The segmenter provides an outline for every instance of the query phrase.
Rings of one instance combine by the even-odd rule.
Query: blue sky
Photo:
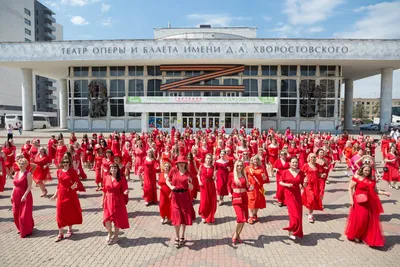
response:
[[[109,39],[146,39],[153,38],[153,28],[167,27],[169,21],[173,27],[193,27],[202,24],[210,24],[214,26],[251,26],[258,27],[258,38],[369,38],[400,39],[400,1],[352,0],[255,0],[251,1],[213,0],[192,1],[172,0],[167,1],[161,0],[40,0],[56,13],[57,22],[64,26],[64,40]],[[379,97],[380,75],[354,82],[355,97]],[[400,98],[400,71],[395,71],[393,97]]]

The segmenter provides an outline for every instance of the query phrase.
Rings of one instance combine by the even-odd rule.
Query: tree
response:
[[[377,102],[376,102],[372,108],[372,113],[375,115],[373,116],[380,117],[380,101],[379,101]]]
[[[358,104],[354,107],[353,108],[353,118],[362,119],[363,119],[367,118],[365,110],[363,105],[359,104]]]

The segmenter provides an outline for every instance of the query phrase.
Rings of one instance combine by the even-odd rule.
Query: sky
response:
[[[132,39],[153,39],[153,28],[167,27],[169,22],[174,27],[196,27],[201,24],[209,24],[213,26],[250,26],[258,28],[257,37],[262,38],[357,38],[400,39],[400,1],[352,0],[254,0],[250,1],[214,0],[191,1],[187,0],[65,0],[39,0],[56,13],[55,18],[64,27],[64,40]],[[354,81],[354,97],[369,97],[378,98],[380,89],[380,75]],[[393,98],[400,98],[400,70],[395,70],[393,84]]]

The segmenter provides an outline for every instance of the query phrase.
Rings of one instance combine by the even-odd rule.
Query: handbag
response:
[[[359,194],[355,196],[355,199],[357,203],[364,203],[368,201],[368,196],[365,194]]]
[[[232,200],[232,204],[235,205],[242,204],[242,198],[240,197],[236,198],[233,198]]]
[[[389,171],[388,167],[383,167],[383,172],[389,172]]]

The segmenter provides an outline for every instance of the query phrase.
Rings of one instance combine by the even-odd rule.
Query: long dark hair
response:
[[[120,169],[118,165],[119,164],[114,163],[110,165],[110,168],[109,175],[111,175],[111,167],[116,167],[117,169],[116,180],[119,182],[121,179]]]

